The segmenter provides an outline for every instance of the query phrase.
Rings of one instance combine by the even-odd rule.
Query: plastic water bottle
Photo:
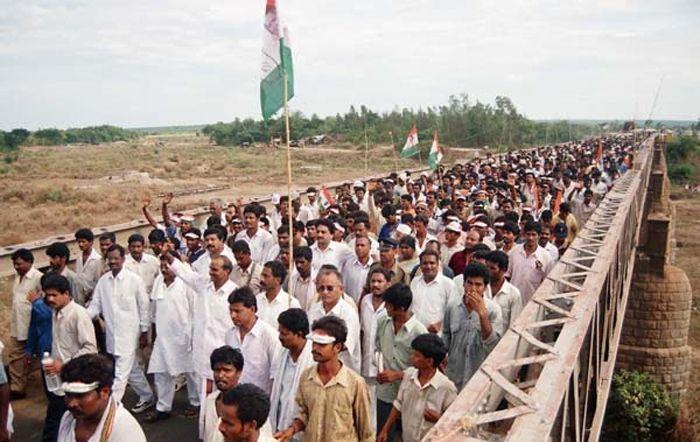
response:
[[[53,364],[54,360],[53,359],[48,352],[44,352],[41,362],[48,391],[53,393],[60,389],[61,383],[60,377],[56,374],[50,374],[47,372],[45,367],[50,364]]]

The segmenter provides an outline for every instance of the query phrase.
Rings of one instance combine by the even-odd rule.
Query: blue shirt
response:
[[[27,354],[41,357],[45,351],[51,353],[52,341],[52,310],[50,306],[45,303],[44,298],[41,297],[33,301],[32,306],[30,323],[25,351]]]

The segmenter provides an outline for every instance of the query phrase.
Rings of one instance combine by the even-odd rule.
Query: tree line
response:
[[[25,129],[14,129],[10,131],[0,131],[0,150],[7,151],[12,151],[18,149],[20,145],[55,145],[79,143],[97,144],[99,143],[131,140],[139,135],[129,130],[114,126],[106,125],[81,128],[72,128],[64,130],[60,130],[54,128],[42,129],[32,132]]]
[[[466,147],[480,146],[509,147],[560,142],[578,139],[601,132],[601,127],[594,123],[573,123],[566,121],[537,122],[523,116],[508,97],[497,96],[493,105],[470,99],[468,95],[463,94],[459,96],[451,96],[446,105],[415,109],[404,108],[382,113],[375,112],[363,105],[358,108],[351,106],[348,112],[322,118],[314,113],[310,118],[297,111],[290,113],[291,139],[298,140],[321,134],[330,134],[338,140],[363,145],[366,136],[369,143],[391,143],[392,139],[398,146],[402,145],[409,128],[415,123],[418,127],[421,144],[430,145],[434,130],[438,130],[441,144]],[[239,145],[245,143],[266,142],[273,138],[284,138],[285,130],[283,115],[265,122],[261,120],[237,118],[229,123],[221,122],[203,127],[202,132],[218,145]]]

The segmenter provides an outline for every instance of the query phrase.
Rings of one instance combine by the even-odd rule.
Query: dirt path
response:
[[[693,307],[689,343],[693,349],[692,358],[692,367],[687,391],[682,408],[682,420],[678,428],[682,431],[683,438],[687,440],[700,441],[700,313],[698,309],[700,305],[700,267],[697,262],[700,255],[700,194],[696,193],[682,192],[678,188],[674,188],[674,204],[676,208],[676,225],[675,236],[677,243],[676,258],[675,265],[683,269],[689,278],[693,292]]]

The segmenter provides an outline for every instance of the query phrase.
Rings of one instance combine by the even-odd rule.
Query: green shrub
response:
[[[668,172],[669,178],[672,182],[677,183],[684,183],[690,181],[695,173],[695,169],[693,165],[689,164],[670,164],[668,167]]]
[[[614,375],[612,388],[606,410],[602,439],[603,441],[628,442],[637,442],[658,441],[667,438],[675,423],[678,412],[678,402],[670,397],[666,391],[652,380],[646,373],[624,370]]]

